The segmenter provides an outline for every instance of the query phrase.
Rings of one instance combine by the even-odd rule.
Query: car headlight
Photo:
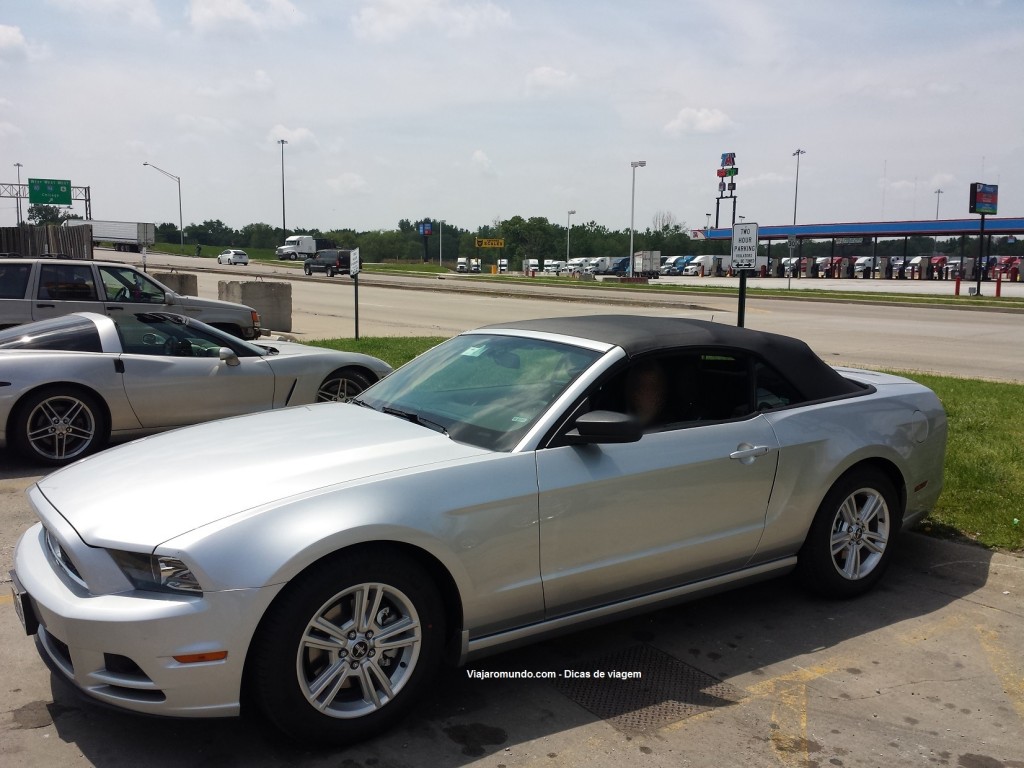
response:
[[[141,590],[193,594],[202,593],[203,589],[189,567],[183,561],[169,556],[146,554],[116,550],[107,550],[112,558],[136,588]]]

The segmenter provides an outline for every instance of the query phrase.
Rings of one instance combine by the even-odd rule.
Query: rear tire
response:
[[[425,689],[439,665],[443,651],[444,613],[438,593],[425,570],[387,549],[375,547],[343,553],[316,564],[289,584],[269,609],[258,630],[247,667],[247,689],[250,701],[267,720],[297,742],[342,745],[367,738],[391,727],[405,716]]]
[[[310,276],[312,275],[312,271],[310,267],[307,264],[303,269],[305,275]]]
[[[85,456],[103,446],[107,441],[109,428],[105,411],[100,400],[89,392],[75,388],[54,386],[35,392],[19,404],[12,418],[12,441],[15,448],[26,458],[53,466],[65,465]]]
[[[327,267],[325,271],[326,272],[326,276],[330,278],[333,278],[335,274],[333,267]]]
[[[834,484],[820,505],[798,558],[798,572],[809,589],[825,596],[847,598],[858,596],[870,590],[882,576],[889,562],[899,528],[901,516],[897,493],[888,477],[876,468],[865,468],[851,470]]]

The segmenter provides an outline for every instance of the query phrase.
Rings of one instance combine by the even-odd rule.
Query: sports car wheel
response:
[[[52,465],[60,465],[69,463],[93,451],[105,442],[106,436],[105,414],[98,400],[92,395],[83,391],[65,388],[51,388],[36,392],[19,405],[13,420],[13,442],[18,451],[28,458]]]
[[[270,722],[297,741],[342,744],[365,738],[390,727],[406,714],[440,663],[444,630],[442,605],[428,575],[419,567],[384,549],[368,549],[336,556],[313,567],[290,584],[267,613],[257,634],[247,674],[251,701]]]
[[[372,382],[364,373],[348,368],[343,368],[333,372],[326,377],[317,390],[316,402],[346,402],[370,386]]]
[[[896,492],[890,480],[876,469],[858,469],[844,475],[829,491],[818,510],[799,556],[799,568],[808,587],[821,594],[837,597],[853,597],[866,592],[880,579],[888,563],[899,527],[900,515]]]

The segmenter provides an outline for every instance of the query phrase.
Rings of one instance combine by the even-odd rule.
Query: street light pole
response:
[[[183,227],[182,204],[180,177],[170,173],[148,162],[144,162],[142,165],[150,167],[164,175],[172,179],[177,183],[179,204],[179,228],[181,251],[184,256],[184,236]]]
[[[21,190],[20,171],[23,166],[20,162],[16,162],[12,165],[17,168],[18,186],[16,198],[17,222],[19,226],[22,222],[21,201]]]
[[[646,167],[646,161],[642,160],[638,161],[631,161],[632,175],[631,209],[630,230],[630,245],[627,266],[627,276],[632,277],[633,273],[634,226],[635,200],[635,175],[637,167]]]
[[[285,178],[284,155],[284,147],[288,142],[283,139],[276,140],[281,146],[281,176],[282,198],[282,240],[287,237],[285,207]]]
[[[936,220],[940,219],[939,218],[939,211],[940,195],[945,192],[941,188],[937,188],[934,193],[936,194]]]
[[[796,174],[795,183],[794,202],[793,225],[796,226],[797,216],[797,206],[799,181],[800,155],[807,153],[803,150],[798,148],[793,154],[797,159]]]
[[[571,216],[575,214],[577,210],[571,209],[567,211],[567,222],[566,245],[566,265],[568,265],[570,250],[570,240]]]

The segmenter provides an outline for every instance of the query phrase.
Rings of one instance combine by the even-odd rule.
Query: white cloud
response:
[[[236,124],[232,121],[213,117],[178,114],[175,118],[175,123],[183,129],[206,135],[215,134],[227,135],[233,132]]]
[[[471,154],[471,164],[481,176],[496,176],[496,172],[490,159],[483,150],[477,149]]]
[[[697,133],[704,134],[721,133],[731,128],[734,124],[727,114],[717,109],[699,108],[701,109],[688,108],[681,109],[675,118],[665,125],[664,129],[665,133],[674,136]]]
[[[428,27],[434,32],[439,32],[451,38],[469,38],[483,31],[492,31],[509,23],[511,16],[509,12],[489,1],[456,3],[452,0],[370,0],[351,20],[356,36],[376,41],[387,41],[394,40],[411,31],[420,31]]]
[[[7,60],[10,61],[41,58],[46,54],[47,49],[43,46],[33,44],[27,41],[20,27],[0,24],[0,62]]]
[[[346,172],[334,177],[326,180],[327,185],[337,192],[344,194],[353,194],[362,192],[368,186],[366,180],[358,174],[350,172]]]
[[[87,16],[94,21],[98,16],[109,17],[115,17],[119,21],[127,20],[131,25],[153,28],[160,26],[160,18],[152,0],[49,0],[49,3],[67,11],[73,11]]]
[[[547,66],[542,66],[534,69],[526,76],[527,93],[544,95],[568,90],[574,87],[577,81],[576,75],[562,70]]]
[[[224,26],[246,25],[261,30],[274,30],[301,24],[305,19],[305,15],[289,0],[190,0],[187,16],[192,26],[201,31],[209,31]]]
[[[12,123],[6,122],[0,122],[0,138],[5,138],[15,136],[22,135],[23,131]]]
[[[317,147],[318,142],[314,134],[308,128],[289,128],[280,124],[276,124],[269,132],[267,137],[269,141],[276,141],[283,139],[290,145],[300,146],[310,144]]]
[[[261,69],[254,72],[251,77],[225,80],[215,85],[204,86],[197,89],[196,94],[203,96],[222,98],[228,96],[266,93],[272,90],[274,84],[267,72]]]

